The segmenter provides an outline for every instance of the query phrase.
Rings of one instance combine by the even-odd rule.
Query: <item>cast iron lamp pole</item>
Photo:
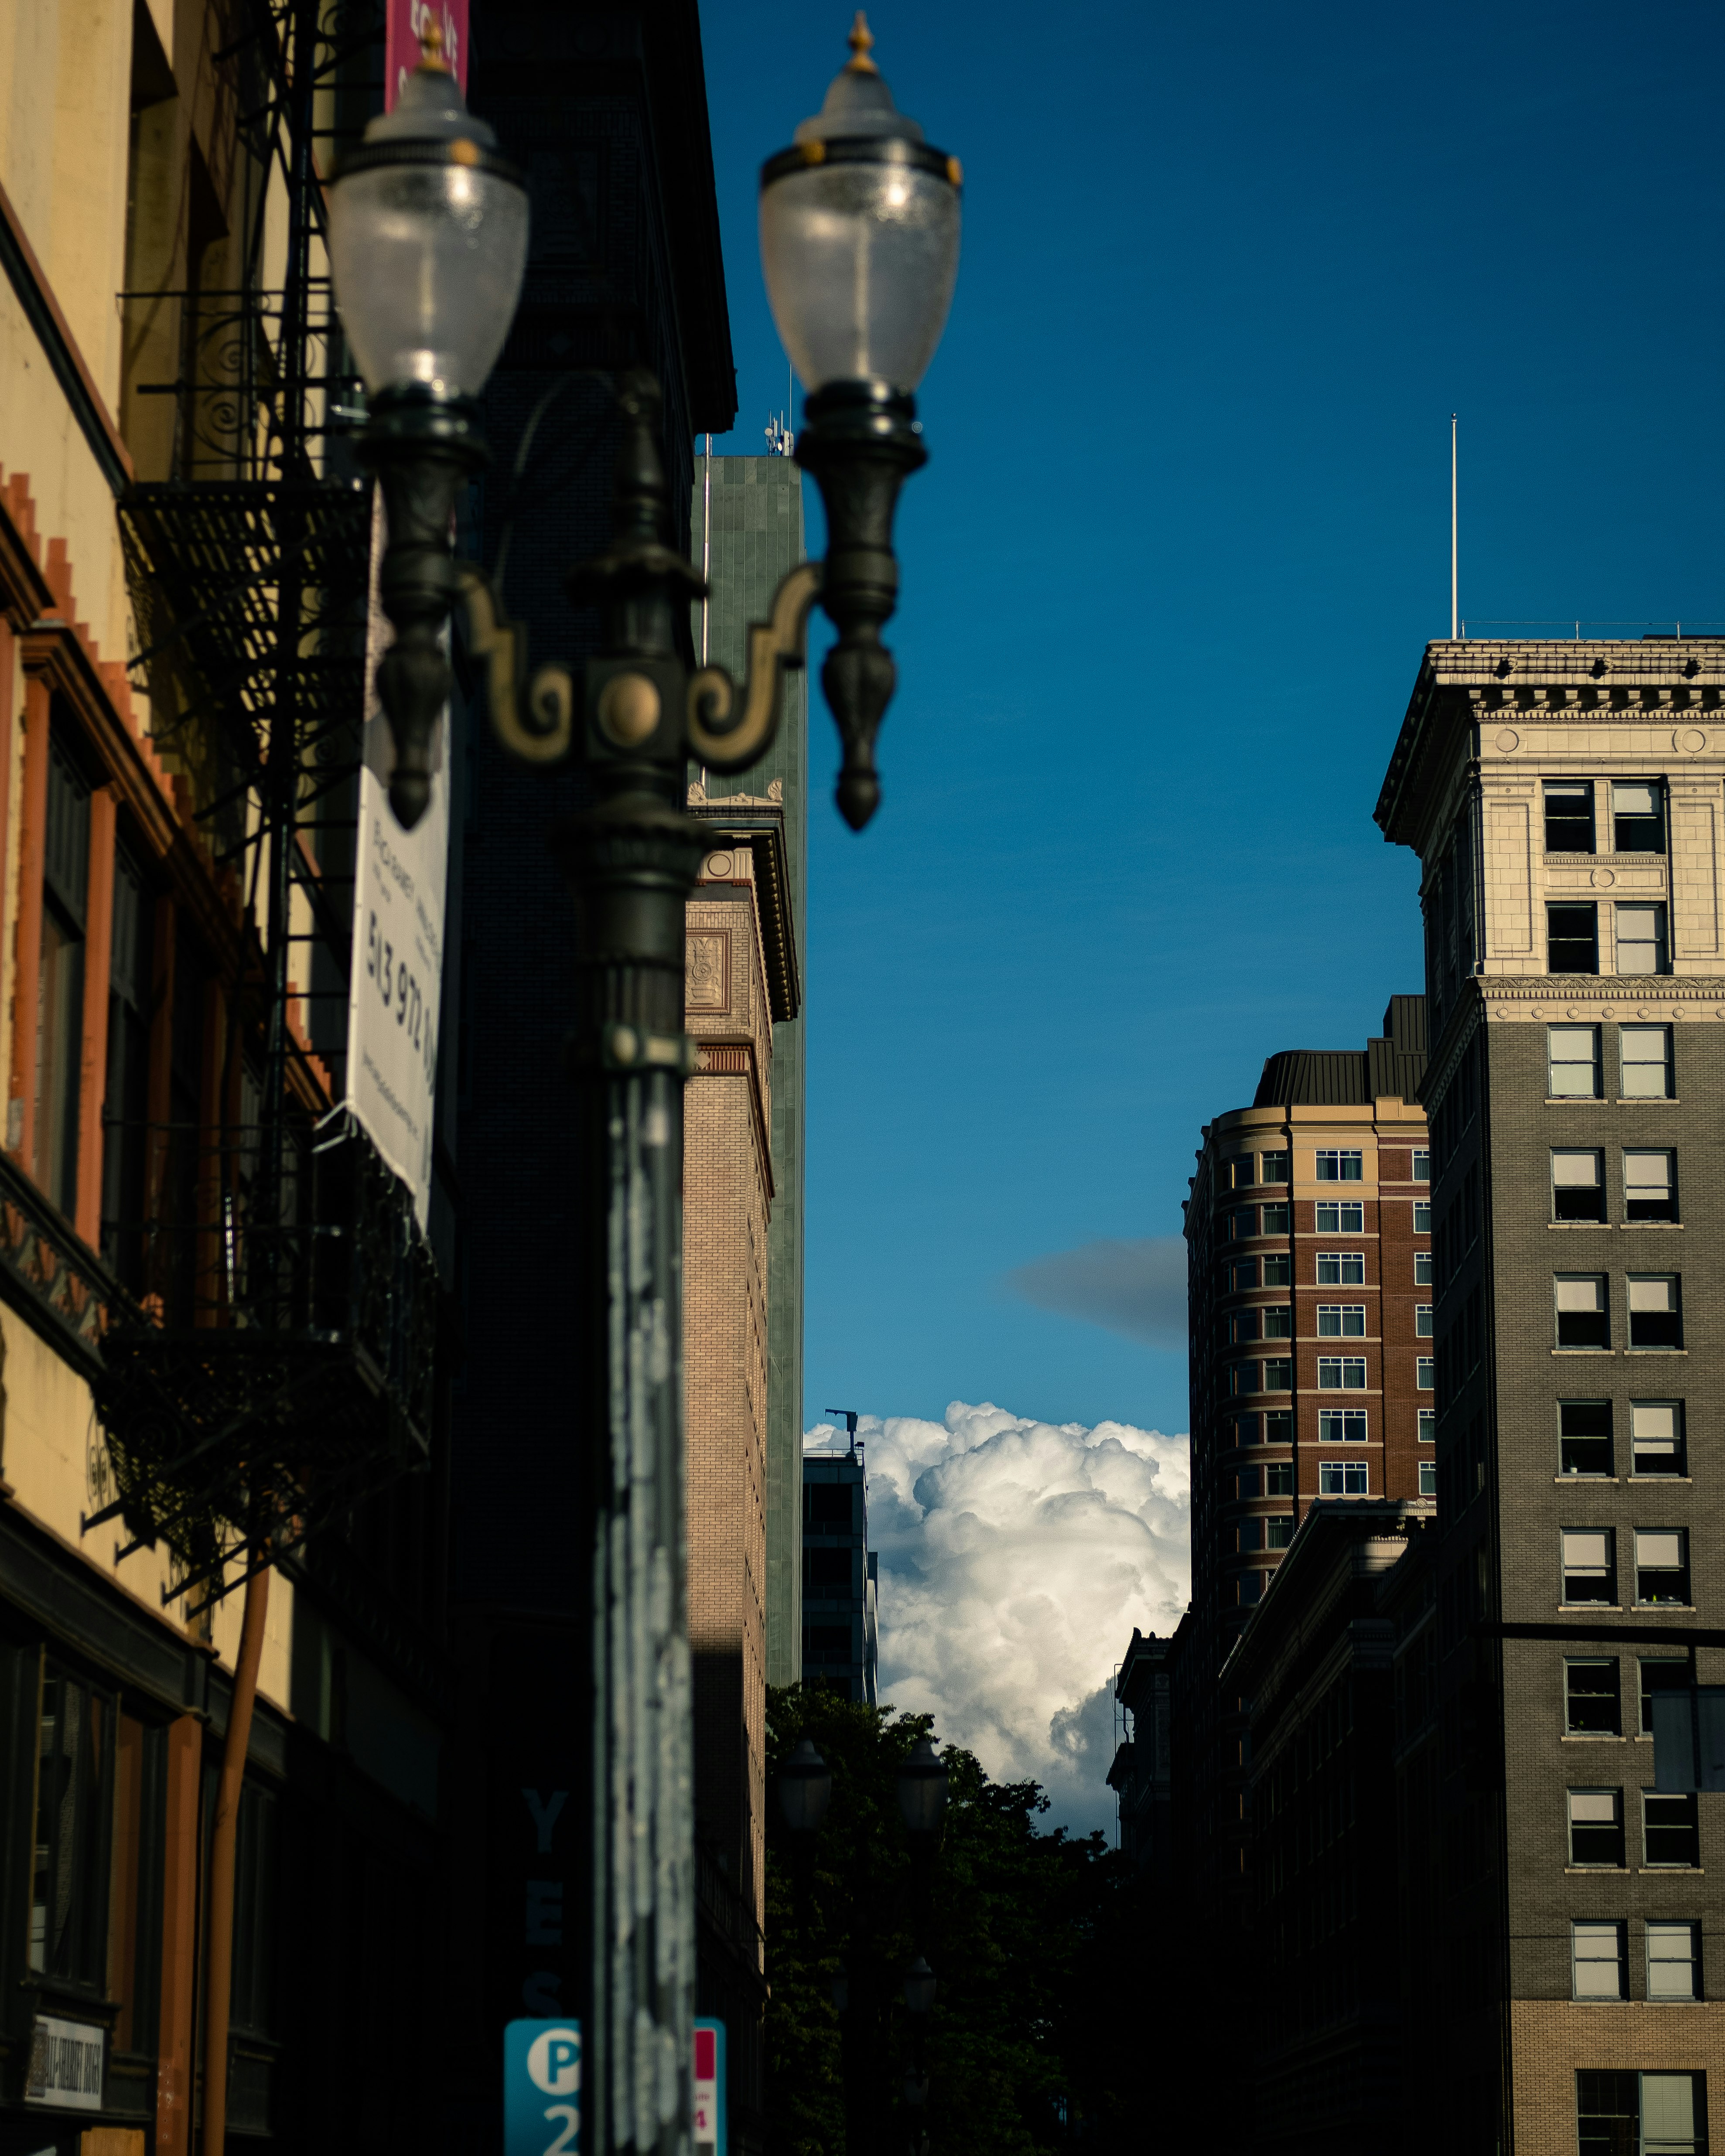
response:
[[[871,745],[894,680],[878,632],[896,596],[891,521],[900,483],[923,459],[911,395],[939,339],[957,269],[958,171],[893,109],[859,16],[852,59],[792,148],[762,170],[762,251],[774,312],[810,395],[800,454],[827,500],[829,557],[792,570],[749,638],[747,680],[685,663],[688,607],[706,588],[680,551],[660,443],[660,391],[649,374],[626,372],[614,384],[620,424],[611,546],[570,574],[571,595],[601,609],[601,655],[526,670],[524,637],[500,615],[482,573],[449,559],[454,501],[486,455],[474,401],[501,349],[521,290],[527,228],[526,192],[431,46],[398,103],[336,170],[330,193],[331,261],[343,321],[372,401],[361,452],[377,471],[390,526],[380,597],[397,633],[377,685],[396,747],[389,801],[406,827],[423,814],[450,681],[440,630],[459,594],[496,731],[509,752],[533,764],[582,763],[588,804],[552,837],[574,894],[579,1004],[570,1041],[580,1105],[574,1131],[598,1203],[577,1222],[577,1438],[589,1456],[593,1614],[592,1955],[585,2005],[584,2145],[598,2155],[687,2156],[694,1966],[691,1674],[687,1631],[680,1296],[683,1091],[693,1048],[683,1029],[685,907],[706,847],[703,828],[684,813],[689,762],[733,773],[757,762],[777,732],[783,671],[802,665],[807,611],[821,594],[840,632],[822,676],[845,744],[839,805],[859,829],[879,799]]]

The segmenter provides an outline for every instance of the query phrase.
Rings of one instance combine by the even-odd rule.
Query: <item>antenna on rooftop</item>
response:
[[[1451,546],[1450,549],[1451,589],[1450,640],[1459,639],[1459,602],[1457,531],[1458,518],[1457,470],[1457,414],[1451,413]]]
[[[829,1408],[824,1412],[830,1415],[842,1418],[845,1421],[850,1440],[850,1457],[854,1460],[857,1455],[857,1424],[859,1418],[858,1411],[834,1409]]]

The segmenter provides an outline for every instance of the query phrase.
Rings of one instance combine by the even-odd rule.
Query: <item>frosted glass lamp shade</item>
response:
[[[341,318],[360,372],[372,394],[389,387],[417,382],[454,395],[475,396],[482,389],[506,340],[520,295],[526,255],[529,207],[522,187],[499,172],[452,162],[391,162],[346,173],[331,192],[329,236],[331,262]]]

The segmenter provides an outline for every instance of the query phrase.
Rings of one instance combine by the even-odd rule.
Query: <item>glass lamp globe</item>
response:
[[[341,158],[329,192],[329,252],[338,307],[357,365],[371,394],[414,383],[439,398],[477,396],[500,354],[518,301],[527,253],[528,201],[521,172],[497,155],[495,132],[469,113],[456,80],[440,56],[440,34],[434,23],[428,32],[424,56],[407,80],[394,111],[371,121],[361,146]]]
[[[759,218],[763,266],[770,304],[783,344],[809,393],[839,381],[881,381],[902,393],[915,392],[940,340],[952,295],[959,252],[961,172],[957,160],[927,145],[921,126],[900,113],[868,50],[873,42],[860,11],[850,38],[854,55],[830,86],[822,110],[796,128],[793,146],[762,167]]]
[[[825,1815],[832,1792],[832,1774],[810,1738],[800,1738],[778,1777],[778,1788],[781,1810],[788,1827],[795,1834],[810,1834],[819,1830]]]
[[[903,1994],[907,2010],[913,2015],[925,2015],[932,2011],[937,1993],[937,1980],[923,1956],[919,1955],[906,1971],[903,1983]]]
[[[930,1737],[923,1736],[898,1769],[897,1792],[902,1820],[907,1830],[913,1835],[931,1835],[938,1831],[947,1801],[949,1772],[937,1753]]]

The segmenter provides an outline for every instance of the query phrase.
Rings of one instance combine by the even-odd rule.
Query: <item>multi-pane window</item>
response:
[[[83,1028],[85,935],[90,863],[90,789],[57,733],[50,735],[37,1019],[36,1116],[34,1173],[48,1196],[69,1216],[75,1214]]]
[[[1420,1444],[1435,1444],[1435,1409],[1422,1408],[1417,1410],[1417,1439]]]
[[[1666,909],[1662,903],[1620,903],[1615,909],[1615,926],[1616,950],[1615,972],[1619,976],[1666,973],[1669,969],[1666,942]]]
[[[1677,1276],[1630,1276],[1628,1281],[1629,1343],[1632,1348],[1676,1349],[1682,1347],[1680,1284]]]
[[[1366,1410],[1324,1410],[1319,1413],[1319,1441],[1327,1444],[1343,1442],[1365,1442],[1368,1435],[1368,1419]]]
[[[1614,850],[1620,853],[1661,854],[1666,850],[1663,788],[1659,781],[1614,783],[1611,787]]]
[[[1318,1234],[1357,1234],[1364,1232],[1363,1201],[1332,1201],[1318,1200],[1315,1208],[1315,1228]]]
[[[1690,1599],[1686,1533],[1681,1529],[1651,1529],[1635,1531],[1635,1600],[1641,1604],[1687,1604]]]
[[[1624,1193],[1624,1216],[1626,1221],[1676,1221],[1678,1217],[1674,1153],[1668,1150],[1626,1150],[1623,1156]]]
[[[1261,1157],[1260,1180],[1266,1183],[1286,1183],[1289,1180],[1289,1153],[1286,1151],[1266,1152]]]
[[[1255,1445],[1259,1440],[1260,1418],[1256,1413],[1246,1413],[1234,1417],[1232,1424],[1233,1443],[1237,1446]]]
[[[1257,1208],[1241,1208],[1235,1210],[1227,1216],[1228,1233],[1232,1240],[1243,1240],[1254,1237],[1259,1233]]]
[[[1700,1927],[1694,1923],[1648,1921],[1645,1926],[1646,1996],[1650,2001],[1695,2001],[1703,1997],[1700,1958]]]
[[[1554,1025],[1548,1028],[1548,1094],[1550,1098],[1598,1097],[1600,1093],[1600,1029],[1588,1025]]]
[[[1286,1445],[1291,1444],[1293,1436],[1293,1417],[1291,1409],[1266,1410],[1264,1417],[1265,1440],[1267,1444]],[[1266,1494],[1276,1494],[1273,1490]]]
[[[1430,1153],[1428,1148],[1415,1148],[1412,1153],[1411,1166],[1411,1180],[1429,1182],[1430,1178]]]
[[[1319,1357],[1317,1365],[1319,1389],[1365,1389],[1367,1368],[1365,1358],[1333,1357]]]
[[[1260,1518],[1252,1517],[1237,1522],[1235,1539],[1237,1551],[1243,1553],[1255,1553],[1262,1548],[1262,1525]]]
[[[1622,1025],[1619,1029],[1620,1094],[1623,1098],[1660,1098],[1673,1096],[1671,1028],[1656,1025]]]
[[[1437,1493],[1437,1465],[1435,1460],[1422,1460],[1418,1462],[1419,1493],[1421,1497],[1435,1497]]]
[[[1558,1221],[1603,1222],[1606,1217],[1602,1154],[1597,1150],[1554,1150],[1552,1153],[1553,1218]]]
[[[1366,1310],[1364,1306],[1350,1305],[1318,1305],[1317,1309],[1317,1333],[1320,1337],[1364,1337],[1366,1332]]]
[[[1260,1471],[1256,1466],[1240,1469],[1235,1479],[1236,1496],[1242,1502],[1255,1499],[1260,1495]]]
[[[1592,854],[1594,850],[1594,788],[1591,782],[1550,782],[1544,787],[1545,851]]]
[[[1238,1576],[1238,1600],[1243,1605],[1253,1605],[1261,1599],[1267,1575],[1261,1570],[1254,1569],[1242,1572]]]
[[[32,1970],[55,1982],[105,1996],[116,1721],[115,1704],[105,1695],[51,1666],[43,1677],[39,1732],[35,1851],[28,1958]]]
[[[1548,906],[1548,970],[1553,974],[1595,974],[1599,972],[1597,906],[1590,903]]]
[[[1621,1922],[1577,1921],[1572,1922],[1572,1996],[1578,2000],[1618,2000],[1627,1997],[1625,1927]]]
[[[1561,1275],[1555,1277],[1556,1345],[1563,1348],[1604,1349],[1609,1347],[1609,1316],[1604,1276],[1595,1275]]]
[[[1235,1397],[1255,1394],[1262,1389],[1260,1365],[1256,1360],[1236,1362],[1230,1365],[1229,1373],[1230,1394]]]
[[[1707,2141],[1705,2072],[1581,2070],[1576,2075],[1579,2156],[1706,2156]]]
[[[1618,1789],[1570,1789],[1567,1794],[1570,1865],[1579,1866],[1625,1867],[1625,1847],[1621,1790]]]
[[[1620,1719],[1618,1663],[1615,1658],[1577,1658],[1564,1662],[1566,1732],[1574,1735],[1620,1735]]]
[[[1699,1866],[1697,1802],[1696,1794],[1666,1794],[1643,1789],[1644,1860],[1648,1866],[1693,1868]]]
[[[1683,1476],[1686,1471],[1686,1453],[1681,1403],[1644,1401],[1631,1403],[1632,1471],[1638,1476]]]
[[[1319,1251],[1316,1259],[1317,1284],[1322,1286],[1364,1285],[1365,1265],[1363,1252],[1331,1252]]]
[[[1258,1285],[1258,1260],[1254,1258],[1238,1261],[1230,1265],[1227,1270],[1228,1286],[1230,1292],[1237,1293],[1254,1290]]]
[[[1267,1340],[1285,1340],[1292,1338],[1292,1307],[1285,1305],[1266,1307],[1262,1312],[1263,1337]]]
[[[1291,1359],[1271,1358],[1264,1363],[1264,1389],[1267,1392],[1285,1392],[1292,1390],[1293,1367]]]
[[[1430,1235],[1431,1231],[1431,1204],[1429,1199],[1414,1201],[1413,1207],[1413,1232],[1417,1235]]]
[[[1291,1514],[1279,1514],[1268,1517],[1266,1522],[1266,1546],[1270,1550],[1286,1549],[1291,1542],[1295,1524]]]
[[[1434,1306],[1430,1305],[1416,1305],[1414,1311],[1414,1330],[1416,1337],[1429,1338],[1434,1335]]]
[[[1315,1153],[1315,1178],[1319,1181],[1359,1181],[1363,1176],[1363,1152],[1357,1149],[1319,1149]]]
[[[1291,1259],[1285,1253],[1267,1255],[1262,1259],[1262,1283],[1265,1287],[1286,1286],[1291,1285]],[[1286,1208],[1278,1207],[1266,1209],[1285,1214]]]
[[[1264,1494],[1267,1496],[1293,1496],[1293,1467],[1291,1462],[1268,1462],[1264,1470]]]
[[[1612,1604],[1615,1601],[1614,1539],[1611,1529],[1590,1527],[1561,1530],[1562,1589],[1564,1604]]]
[[[1322,1462],[1319,1466],[1319,1491],[1322,1496],[1365,1496],[1368,1494],[1368,1472],[1367,1461],[1348,1460]]]
[[[1427,1250],[1415,1251],[1414,1255],[1414,1285],[1421,1286],[1434,1285],[1433,1253]]]
[[[1609,1401],[1567,1401],[1559,1404],[1560,1449],[1560,1471],[1566,1475],[1609,1476],[1613,1472],[1613,1437],[1612,1409]]]
[[[1422,1356],[1416,1358],[1416,1390],[1431,1391],[1435,1389],[1435,1357]]]
[[[1225,1187],[1235,1188],[1250,1188],[1256,1180],[1255,1171],[1255,1156],[1248,1153],[1225,1160],[1221,1165],[1221,1171]]]
[[[1651,1738],[1653,1729],[1652,1702],[1655,1695],[1662,1691],[1687,1689],[1694,1681],[1691,1656],[1686,1651],[1681,1655],[1643,1656],[1639,1661],[1640,1732]]]
[[[1285,1203],[1265,1204],[1261,1209],[1263,1234],[1267,1236],[1286,1236],[1290,1232],[1290,1206]]]
[[[1260,1334],[1260,1312],[1255,1308],[1230,1313],[1226,1320],[1227,1337],[1230,1345],[1259,1339]]]
[[[152,919],[148,886],[124,844],[116,848],[111,928],[106,1082],[105,1092],[101,1243],[103,1255],[121,1281],[136,1296],[144,1292],[143,1256],[148,1127],[148,1055],[152,967]]]

